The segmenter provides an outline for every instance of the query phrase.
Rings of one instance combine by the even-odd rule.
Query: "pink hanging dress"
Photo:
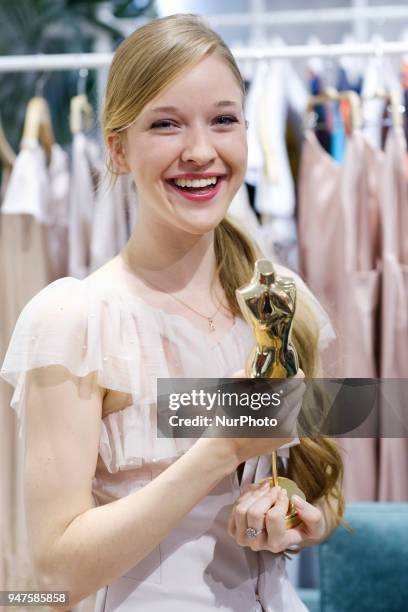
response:
[[[382,331],[381,378],[408,378],[408,197],[405,170],[406,143],[403,130],[395,128],[389,131],[386,141],[384,179],[382,192],[383,208],[383,260],[382,312],[381,323]],[[405,437],[397,438],[382,437],[380,441],[380,468],[379,499],[383,501],[408,502],[408,453],[406,397],[401,397],[394,405],[399,407],[393,419],[400,418],[401,429],[405,426]],[[382,415],[382,435],[385,436],[387,431],[387,411],[388,407],[384,407]]]

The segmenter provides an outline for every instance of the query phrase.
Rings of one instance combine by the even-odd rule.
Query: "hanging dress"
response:
[[[341,198],[344,228],[344,264],[342,276],[338,285],[339,290],[338,301],[340,309],[339,324],[340,347],[342,358],[342,376],[350,378],[375,378],[379,377],[378,358],[378,338],[377,327],[380,299],[379,235],[380,231],[380,195],[384,157],[382,151],[372,146],[365,135],[359,130],[354,130],[347,143],[342,171]],[[378,491],[378,443],[373,434],[377,431],[378,414],[371,414],[360,429],[362,437],[342,438],[339,442],[344,451],[344,491],[348,502],[377,500]]]
[[[66,156],[58,145],[53,145],[49,166],[42,148],[36,141],[22,141],[22,148],[15,160],[5,191],[0,214],[0,260],[2,264],[0,299],[1,322],[0,337],[0,361],[3,359],[19,314],[28,301],[54,278],[57,269],[64,271],[65,256],[57,241],[64,238],[66,213],[67,175]],[[5,590],[32,590],[35,584],[31,570],[25,525],[23,492],[19,486],[23,479],[23,458],[22,449],[17,443],[18,435],[16,415],[8,409],[12,395],[12,389],[4,380],[0,380],[0,429],[2,433],[1,456],[2,476],[1,513],[4,526],[2,530],[1,552],[5,569]],[[54,249],[50,259],[50,244]]]
[[[302,82],[288,61],[276,60],[272,62],[260,61],[257,66],[253,82],[249,91],[246,103],[246,116],[249,122],[248,131],[248,163],[246,181],[256,187],[254,204],[256,211],[262,215],[263,223],[262,234],[270,252],[275,250],[281,263],[297,266],[297,243],[296,224],[294,216],[295,208],[295,187],[289,160],[286,138],[287,121],[289,108],[301,117],[307,103],[307,93]]]
[[[94,271],[111,259],[116,256],[128,241],[137,217],[137,200],[136,189],[131,175],[120,175],[112,187],[107,176],[103,177],[98,187],[92,225],[90,253],[90,270]]]
[[[382,329],[381,378],[408,378],[408,243],[407,239],[408,223],[408,197],[405,170],[406,143],[403,130],[395,128],[389,131],[386,142],[384,180],[382,192],[383,206],[383,248],[382,261],[383,273],[381,325]],[[401,423],[401,431],[406,437],[387,438],[387,405],[382,410],[382,436],[380,440],[380,470],[379,497],[381,501],[408,502],[408,482],[406,476],[408,468],[408,450],[406,397],[399,396],[399,401],[392,405],[398,409],[392,420],[399,418]]]
[[[338,164],[322,147],[313,132],[308,131],[302,154],[301,177],[299,188],[299,229],[301,270],[307,283],[329,313],[335,324],[337,339],[323,355],[323,370],[326,376],[368,378],[379,375],[376,360],[376,320],[379,301],[379,270],[378,266],[379,232],[379,192],[383,159],[382,153],[374,148],[359,130],[355,130],[347,142],[343,165]],[[338,441],[344,452],[344,490],[347,501],[369,501],[377,498],[377,444],[372,437],[344,438]]]
[[[80,131],[73,135],[70,192],[69,221],[69,275],[78,278],[84,278],[88,275],[90,270],[92,229],[95,209],[97,188],[102,172],[102,162],[100,154],[100,148],[97,143]]]
[[[307,130],[302,151],[298,192],[299,191],[298,225],[300,273],[327,312],[337,332],[339,315],[338,298],[338,280],[341,276],[344,256],[343,229],[343,218],[340,199],[341,167],[323,148],[313,131]],[[330,344],[322,356],[323,371],[326,376],[341,376],[338,340]]]

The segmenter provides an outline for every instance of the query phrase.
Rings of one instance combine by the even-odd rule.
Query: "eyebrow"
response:
[[[234,107],[238,106],[236,102],[227,100],[221,100],[214,104],[214,107],[219,108],[230,107]],[[177,112],[180,110],[176,108],[178,107],[170,106],[165,106],[161,107],[156,107],[151,109],[151,112]]]

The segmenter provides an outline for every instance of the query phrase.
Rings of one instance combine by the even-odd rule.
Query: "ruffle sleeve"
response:
[[[140,373],[140,345],[138,341],[137,319],[133,318],[133,326],[128,323],[127,330],[123,325],[126,321],[121,320],[121,313],[116,304],[94,295],[83,281],[73,278],[63,278],[55,281],[46,287],[30,300],[23,309],[14,328],[0,373],[3,378],[14,387],[11,405],[22,423],[25,410],[25,389],[27,372],[32,369],[53,365],[61,365],[78,377],[84,377],[92,372],[96,372],[98,384],[105,388],[131,393],[136,402],[147,398],[149,388],[138,379],[137,389],[132,383],[135,379],[135,367]],[[145,368],[149,368],[149,364],[145,362]],[[19,435],[23,433],[20,426]]]
[[[123,392],[131,396],[131,404],[102,418],[99,451],[108,472],[131,469],[146,462],[179,455],[192,445],[189,439],[168,439],[156,437],[156,377],[170,377],[163,345],[163,325],[159,319],[159,313],[136,302],[128,303],[125,297],[106,295],[94,291],[87,281],[68,277],[56,280],[41,291],[26,304],[16,323],[0,373],[1,377],[14,387],[11,404],[18,417],[20,439],[25,436],[26,396],[27,371],[52,365],[60,365],[79,378],[96,371],[98,385],[106,389]],[[173,330],[169,327],[165,334],[172,339]]]

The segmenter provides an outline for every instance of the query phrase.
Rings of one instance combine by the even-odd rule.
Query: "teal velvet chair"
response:
[[[352,534],[340,526],[319,548],[320,568],[320,612],[408,612],[408,503],[356,503],[348,505],[345,518],[353,530]]]

